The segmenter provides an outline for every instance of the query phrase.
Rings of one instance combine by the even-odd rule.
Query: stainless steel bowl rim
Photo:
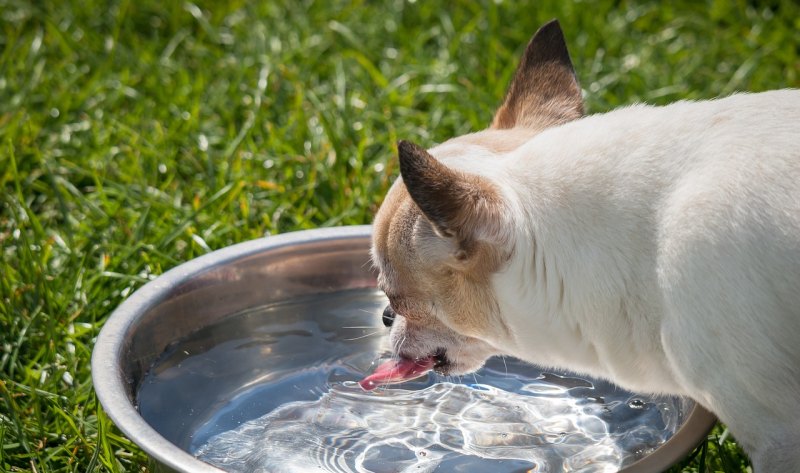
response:
[[[162,436],[142,418],[128,396],[126,386],[118,361],[123,354],[126,336],[139,318],[158,303],[177,286],[201,273],[247,256],[284,247],[328,240],[357,239],[369,238],[372,226],[362,225],[305,230],[276,235],[245,242],[214,251],[177,266],[138,289],[115,309],[106,322],[96,340],[91,361],[93,385],[99,400],[106,414],[127,437],[141,448],[154,460],[162,465],[179,472],[222,473],[222,470],[199,460],[173,444]],[[626,473],[641,473],[654,471],[653,466],[673,463],[680,460],[699,438],[677,435],[683,430],[707,432],[713,425],[714,417],[698,405],[676,435],[649,456],[619,471]],[[673,449],[662,448],[668,444],[675,444]]]
[[[145,313],[174,288],[183,282],[205,271],[249,255],[284,247],[298,245],[307,242],[333,239],[364,238],[370,236],[371,226],[365,225],[327,228],[301,231],[270,236],[233,245],[201,256],[175,267],[138,289],[115,309],[104,325],[94,346],[91,363],[93,384],[98,398],[107,415],[124,434],[157,461],[177,471],[221,473],[221,470],[197,459],[174,445],[163,437],[143,419],[128,398],[125,381],[116,362],[122,354],[127,333],[139,317]]]

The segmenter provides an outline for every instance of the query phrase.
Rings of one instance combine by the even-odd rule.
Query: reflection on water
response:
[[[355,382],[373,369],[387,352],[387,330],[382,327],[379,315],[386,301],[379,293],[363,290],[318,296],[253,310],[200,331],[171,348],[150,371],[137,397],[141,413],[162,435],[207,462],[231,472],[399,472],[458,471],[613,472],[650,452],[669,438],[680,425],[690,405],[680,399],[634,395],[607,383],[548,373],[512,359],[493,359],[474,376],[447,378],[433,374],[390,388],[365,393]]]

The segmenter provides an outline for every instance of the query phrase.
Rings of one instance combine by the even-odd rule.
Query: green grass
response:
[[[208,1],[193,4],[167,0],[53,1],[0,0],[0,246],[0,471],[142,471],[147,457],[117,431],[99,407],[91,385],[89,363],[93,342],[109,313],[132,291],[169,268],[211,250],[268,234],[322,226],[367,223],[397,170],[393,144],[401,137],[427,145],[488,125],[524,45],[540,24],[556,16],[561,20],[591,113],[638,101],[664,103],[683,98],[709,98],[741,90],[754,91],[800,85],[800,10],[792,0],[767,2],[719,1],[641,2],[600,1],[474,2]],[[745,460],[732,440],[717,444],[717,429],[707,447],[677,471],[741,471]]]

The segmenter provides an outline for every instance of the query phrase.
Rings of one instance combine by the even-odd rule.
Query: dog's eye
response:
[[[382,320],[383,324],[387,327],[391,327],[394,321],[396,314],[392,308],[391,305],[387,305],[383,312],[382,316]]]

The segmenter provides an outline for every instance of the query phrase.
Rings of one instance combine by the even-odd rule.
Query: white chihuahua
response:
[[[398,144],[401,175],[387,195],[374,221],[373,258],[380,272],[378,283],[391,301],[384,314],[398,356],[361,383],[366,388],[419,375],[431,368],[446,374],[464,374],[480,368],[489,355],[510,355],[535,364],[606,378],[634,391],[691,396],[728,425],[752,458],[758,473],[800,472],[800,92],[789,90],[737,95],[712,101],[678,103],[663,107],[635,105],[604,114],[584,117],[580,90],[559,25],[554,21],[541,28],[528,45],[505,99],[489,129],[450,140],[428,151],[404,140]]]

